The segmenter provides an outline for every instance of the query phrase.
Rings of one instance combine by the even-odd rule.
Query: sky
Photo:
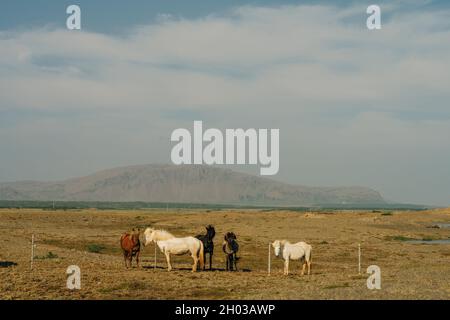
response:
[[[399,202],[450,206],[450,3],[443,1],[414,0],[410,1],[226,1],[27,1],[2,1],[0,11],[0,182],[20,180],[56,180],[85,175],[111,167],[151,163],[170,163],[171,133],[176,128],[192,128],[194,120],[202,120],[205,128],[280,128],[280,170],[274,179],[294,184],[317,186],[366,186],[378,190],[385,199]],[[366,7],[374,2],[382,8],[382,30],[369,31],[366,27]],[[77,3],[81,8],[82,30],[66,30],[66,6]],[[235,169],[258,174],[258,166],[243,166]]]

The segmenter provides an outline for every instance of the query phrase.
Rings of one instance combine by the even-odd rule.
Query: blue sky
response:
[[[359,1],[337,0],[250,0],[189,0],[133,0],[129,1],[117,0],[81,0],[77,1],[67,0],[14,0],[2,1],[0,13],[0,30],[6,30],[18,28],[26,28],[50,25],[61,27],[65,26],[64,12],[67,5],[76,4],[83,8],[83,26],[90,31],[108,33],[121,32],[138,24],[152,23],[161,14],[169,14],[185,18],[199,18],[210,14],[221,15],[233,8],[245,5],[260,6],[270,6],[310,4],[329,4],[341,7],[357,4],[364,8],[373,3],[381,5],[396,1]],[[403,10],[430,10],[448,7],[449,3],[445,0],[415,1],[403,1],[404,5]]]
[[[179,127],[191,128],[193,120],[203,120],[205,127],[228,128],[280,128],[280,171],[276,179],[296,184],[329,186],[360,185],[374,188],[388,199],[405,202],[450,205],[450,110],[448,104],[450,100],[450,2],[418,0],[378,2],[382,9],[383,30],[371,32],[365,28],[366,6],[373,2],[325,1],[53,1],[37,1],[8,1],[1,4],[0,21],[0,181],[25,180],[55,180],[88,174],[100,169],[131,164],[170,162],[170,132]],[[80,4],[82,12],[82,31],[65,30],[65,7],[70,4]],[[243,171],[257,173],[256,167],[239,167]]]
[[[170,14],[187,18],[196,18],[211,14],[220,14],[225,12],[231,7],[238,6],[243,4],[268,5],[273,5],[274,1],[263,0],[249,1],[243,1],[229,0],[225,1],[203,0],[199,1],[165,0],[152,1],[144,0],[125,1],[117,0],[72,1],[50,0],[40,0],[34,1],[21,0],[17,1],[10,1],[2,5],[2,13],[0,13],[0,29],[41,26],[47,24],[64,27],[66,21],[61,14],[69,4],[76,4],[83,8],[86,14],[83,18],[83,25],[91,31],[110,33],[115,32],[122,32],[126,29],[136,25],[150,23],[157,19],[158,14]],[[298,3],[298,1],[278,1],[278,3]]]

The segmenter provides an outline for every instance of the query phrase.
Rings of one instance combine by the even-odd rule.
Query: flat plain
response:
[[[439,209],[424,211],[337,211],[299,212],[284,210],[181,210],[72,210],[2,209],[0,213],[0,299],[450,299],[450,244],[432,244],[431,239],[450,239],[450,229],[432,228],[435,223],[450,223],[450,209]],[[194,273],[190,271],[192,260],[189,256],[173,257],[174,270],[168,273],[163,256],[158,250],[156,268],[154,264],[154,244],[142,248],[141,268],[125,269],[119,242],[122,233],[134,227],[144,228],[150,226],[167,230],[179,237],[204,233],[206,224],[214,224],[216,231],[213,270]],[[272,255],[271,275],[267,275],[269,241],[288,238],[291,242],[306,241],[313,246],[313,260],[312,275],[300,276],[300,262],[291,262],[289,277],[282,274],[282,261]],[[225,260],[220,246],[226,231],[235,231],[240,245],[238,272],[224,272]],[[366,269],[370,264],[381,267],[381,290],[369,290],[366,285],[367,278]],[[78,265],[81,270],[81,290],[69,290],[66,286],[68,265]],[[34,266],[30,269],[32,233],[35,237]],[[358,275],[358,244],[361,244],[362,272]],[[424,244],[408,243],[409,239],[426,240]]]

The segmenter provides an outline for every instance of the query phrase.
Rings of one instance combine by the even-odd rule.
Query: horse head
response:
[[[153,228],[146,228],[146,230],[144,232],[144,240],[145,240],[143,245],[146,246],[150,244],[150,243],[154,241],[154,237],[155,231]]]
[[[133,242],[138,243],[136,242],[140,242],[140,238],[141,230],[138,228],[133,228],[131,233],[131,237],[133,241]]]
[[[237,239],[236,235],[232,232],[227,232],[224,237],[224,240],[228,242],[232,239],[236,240]]]
[[[208,225],[207,227],[206,225],[207,235],[210,240],[212,240],[214,238],[215,234],[215,230],[213,226],[212,225]]]
[[[282,241],[278,240],[276,240],[271,244],[274,249],[275,253],[275,256],[277,256],[277,258],[280,254],[282,243]]]

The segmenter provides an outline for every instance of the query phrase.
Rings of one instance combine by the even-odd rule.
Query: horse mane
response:
[[[287,244],[291,244],[288,240],[284,239],[281,240],[277,239],[273,242],[279,241],[277,242],[279,242],[281,246],[283,246]]]
[[[212,225],[208,225],[206,228],[207,232],[206,236],[210,237],[212,241],[212,239],[215,237],[216,231],[215,233],[215,229]]]
[[[157,232],[162,235],[166,236],[175,237],[175,236],[166,230],[162,229],[158,230],[154,230]]]
[[[235,232],[227,232],[224,237],[224,240],[227,241],[230,239],[234,239],[237,240],[237,238],[235,234],[233,233]]]
[[[134,236],[139,236],[141,234],[141,230],[138,228],[132,228],[131,230],[127,231],[122,234],[122,238],[126,237],[127,236],[136,237]]]
[[[170,239],[171,238],[175,238],[175,236],[169,232],[165,230],[161,229],[160,230],[151,228],[150,227],[145,230],[144,234],[155,232],[157,241]]]

